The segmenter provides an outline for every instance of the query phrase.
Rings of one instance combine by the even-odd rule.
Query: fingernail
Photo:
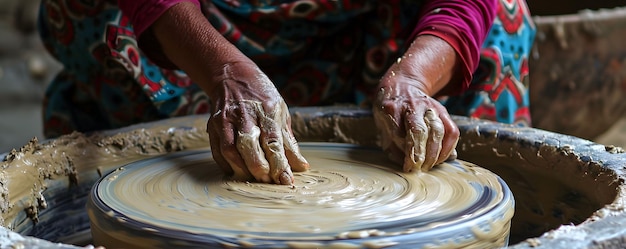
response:
[[[281,184],[286,185],[293,185],[293,178],[286,172],[282,172],[279,178]]]

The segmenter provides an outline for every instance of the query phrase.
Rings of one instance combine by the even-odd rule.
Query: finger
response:
[[[298,144],[290,129],[288,127],[287,129],[283,129],[283,133],[285,154],[287,158],[289,164],[292,170],[296,172],[302,172],[308,170],[310,166],[308,162],[300,152]]]
[[[255,179],[260,182],[268,183],[272,182],[269,176],[270,167],[268,162],[265,158],[265,154],[262,149],[259,141],[260,129],[256,126],[254,126],[247,132],[238,131],[237,148],[248,170]]]
[[[373,110],[376,126],[380,134],[379,140],[379,144],[381,148],[385,151],[391,161],[403,165],[404,163],[405,151],[400,148],[404,148],[404,137],[399,136],[400,133],[398,123],[394,117],[390,114],[384,112],[385,106],[380,108],[374,108]],[[400,144],[401,147],[397,146]],[[389,110],[388,108],[385,110]]]
[[[233,168],[236,177],[238,173],[237,170],[241,169],[242,172],[241,177],[253,178],[261,182],[271,182],[268,175],[269,167],[259,143],[260,130],[257,126],[257,119],[258,115],[256,111],[259,103],[246,101],[240,101],[232,104],[228,109],[231,111],[229,117],[237,132],[236,143],[236,147],[240,160],[243,164],[237,165],[240,167]]]
[[[438,159],[438,163],[449,160],[455,160],[457,156],[456,146],[459,140],[460,134],[458,127],[452,120],[448,115],[446,115],[440,118],[445,128],[445,132],[444,137],[442,143],[442,149],[440,154],[440,158]]]
[[[415,169],[419,171],[424,163],[426,155],[427,129],[423,116],[419,118],[414,111],[407,111],[405,115],[405,129],[407,130],[405,140],[405,156],[403,168],[404,172],[409,172]]]
[[[246,165],[237,148],[236,144],[235,133],[235,129],[231,123],[226,122],[222,126],[224,127],[219,131],[220,140],[221,140],[219,145],[221,150],[221,153],[228,164],[234,172],[233,179],[238,180],[245,181],[253,178],[252,174],[248,170]]]
[[[292,171],[299,172],[305,171],[309,169],[309,163],[301,153],[296,139],[292,132],[290,115],[286,103],[282,102],[281,107],[284,111],[282,114],[282,120],[284,120],[285,125],[282,129],[282,134],[284,145],[285,154],[287,158],[288,162],[291,167]]]
[[[223,156],[221,152],[220,141],[220,137],[214,128],[213,128],[210,120],[208,125],[207,123],[207,131],[209,135],[209,139],[213,158],[218,165],[226,175],[231,176],[234,172],[231,167],[227,161]]]
[[[263,149],[266,158],[269,163],[270,171],[270,176],[276,184],[277,183],[287,185],[293,185],[293,174],[290,168],[285,152],[283,138],[279,125],[280,121],[277,117],[279,117],[280,109],[276,109],[271,112],[269,116],[263,116],[259,122],[261,126],[261,146]],[[258,112],[263,112],[263,109],[259,109]]]
[[[280,139],[274,140],[269,140],[262,143],[266,156],[270,166],[270,177],[277,183],[285,185],[292,185],[294,180],[293,175],[288,163],[283,146],[282,139],[278,138]]]
[[[430,108],[425,111],[424,116],[424,121],[428,134],[425,151],[425,159],[421,168],[423,171],[427,171],[431,169],[439,159],[442,148],[442,141],[444,137],[444,128],[443,123],[435,110]]]
[[[396,140],[402,140],[402,137],[398,137],[398,133],[399,128],[398,123],[394,117],[390,114],[386,113],[382,110],[384,108],[374,108],[374,117],[376,126],[381,135],[379,139],[380,147],[386,150],[393,146],[398,146]]]

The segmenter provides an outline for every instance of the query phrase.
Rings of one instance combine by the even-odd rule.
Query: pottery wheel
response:
[[[513,198],[507,186],[499,177],[484,169],[458,160],[438,166],[428,173],[403,173],[379,150],[343,144],[321,143],[300,143],[301,151],[312,167],[308,172],[295,173],[295,186],[232,181],[224,176],[208,150],[180,152],[131,163],[103,177],[92,190],[88,205],[94,243],[109,248],[178,248],[207,247],[302,248],[418,248],[424,246],[439,248],[470,246],[483,247],[506,246],[513,209]]]

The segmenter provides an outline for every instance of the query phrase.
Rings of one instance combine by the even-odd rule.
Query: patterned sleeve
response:
[[[138,37],[149,27],[168,9],[178,3],[183,2],[191,2],[200,7],[200,4],[198,0],[118,0],[118,5],[120,9],[130,20],[133,25],[135,35]]]
[[[175,5],[182,2],[191,2],[200,8],[200,4],[198,0],[118,0],[118,5],[123,14],[129,18],[133,26],[134,32],[137,39],[138,45],[147,58],[161,67],[168,69],[177,69],[179,68],[166,57],[152,32],[146,32],[148,29],[166,10]]]
[[[480,57],[480,48],[485,39],[494,20],[498,6],[497,0],[432,0],[425,3],[421,11],[420,18],[413,32],[412,37],[413,38],[419,35],[427,34],[439,37],[446,41],[454,48],[461,59],[462,64],[463,76],[462,87],[458,90],[461,92],[467,89],[471,81],[473,72],[476,70]]]

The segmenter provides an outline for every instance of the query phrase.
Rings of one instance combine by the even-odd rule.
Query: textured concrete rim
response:
[[[614,202],[608,204],[599,210],[589,219],[578,225],[564,225],[555,230],[548,232],[537,238],[532,238],[512,246],[511,248],[621,248],[626,240],[626,230],[618,224],[626,224],[626,213],[623,209],[623,197],[626,162],[626,153],[613,153],[613,149],[621,149],[595,143],[591,141],[575,137],[532,128],[521,128],[509,125],[498,124],[487,121],[474,120],[463,117],[454,117],[455,121],[459,126],[463,138],[461,143],[471,143],[467,137],[479,135],[483,137],[491,137],[492,141],[506,141],[515,144],[534,146],[538,151],[547,147],[551,147],[568,155],[579,159],[584,164],[597,166],[615,173],[616,178],[618,195]],[[461,151],[459,157],[463,157]]]
[[[611,153],[613,147],[597,144],[587,140],[532,128],[524,128],[462,117],[454,117],[461,131],[461,140],[459,144],[480,142],[483,146],[489,147],[502,142],[534,148],[538,150],[549,148],[572,157],[576,157],[583,163],[600,167],[614,173],[619,184],[618,188],[620,192],[614,202],[607,205],[596,213],[596,218],[588,220],[577,226],[562,226],[554,231],[548,232],[537,238],[533,238],[511,246],[511,248],[623,248],[622,244],[626,239],[626,229],[619,226],[619,224],[626,224],[626,213],[623,209],[623,194],[626,163],[626,154],[620,153]],[[347,142],[366,145],[375,143],[376,138],[372,116],[369,110],[347,107],[339,107],[325,108],[313,107],[315,108],[292,108],[292,113],[296,135],[300,141],[311,141]],[[79,248],[71,245],[54,243],[33,237],[23,236],[0,226],[0,248],[14,248],[18,243],[26,248]],[[136,125],[121,129],[104,132],[108,134],[115,134],[150,127],[161,126],[165,121],[169,127],[187,127],[194,121],[199,119],[206,120],[206,116],[192,116],[187,117]],[[459,151],[459,156],[462,160],[464,152]],[[353,127],[354,122],[359,123],[359,127]],[[364,135],[363,130],[371,132]]]

